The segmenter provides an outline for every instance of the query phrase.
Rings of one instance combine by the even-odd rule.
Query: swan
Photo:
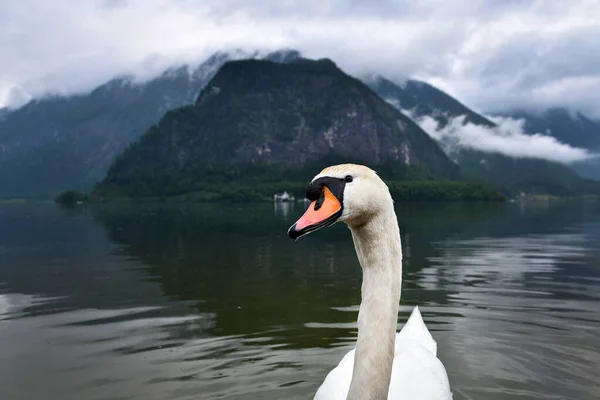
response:
[[[358,334],[355,348],[348,352],[334,369],[330,371],[314,396],[314,400],[413,400],[443,400],[452,399],[449,381],[445,367],[437,357],[437,344],[425,325],[417,305],[402,330],[396,333],[402,276],[402,253],[399,228],[392,198],[387,186],[374,170],[362,165],[350,164],[341,164],[328,167],[315,176],[306,189],[306,197],[311,202],[304,214],[289,228],[288,235],[295,240],[310,233],[338,222],[346,223],[351,232],[355,249],[363,274],[361,300],[358,317]]]

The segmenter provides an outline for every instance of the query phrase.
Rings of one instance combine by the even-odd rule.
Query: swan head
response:
[[[312,179],[306,190],[306,196],[311,202],[306,211],[299,220],[289,228],[288,235],[295,240],[302,236],[338,222],[343,222],[352,227],[364,225],[383,211],[393,210],[393,202],[387,186],[374,170],[362,165],[350,164],[341,164],[328,167],[324,169]]]

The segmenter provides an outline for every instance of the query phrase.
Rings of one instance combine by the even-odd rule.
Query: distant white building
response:
[[[294,201],[294,197],[291,195],[286,191],[282,192],[284,193],[278,193],[274,194],[274,202],[289,202]]]

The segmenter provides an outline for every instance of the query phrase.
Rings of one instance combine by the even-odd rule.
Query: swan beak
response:
[[[297,222],[288,229],[288,234],[292,239],[296,240],[300,237],[324,227],[331,225],[338,219],[342,212],[342,205],[335,195],[331,192],[327,186],[323,186],[323,191],[321,196],[318,200],[311,202],[307,210]]]

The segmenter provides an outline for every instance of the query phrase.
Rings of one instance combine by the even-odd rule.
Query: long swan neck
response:
[[[349,400],[386,400],[388,394],[392,369],[402,275],[402,253],[398,223],[392,203],[389,208],[361,226],[350,227],[357,255],[363,271],[362,298],[358,318],[358,332],[353,375],[347,398]]]

